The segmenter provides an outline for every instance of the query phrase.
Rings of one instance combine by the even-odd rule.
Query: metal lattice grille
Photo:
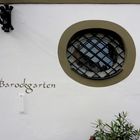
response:
[[[122,69],[124,62],[125,53],[122,41],[120,37],[115,33],[111,31],[107,30],[99,29],[95,29],[97,30],[87,30],[81,31],[75,34],[69,42],[67,49],[67,58],[71,68],[73,70],[79,74],[87,78],[94,79],[104,79],[109,78],[116,75],[122,71]]]

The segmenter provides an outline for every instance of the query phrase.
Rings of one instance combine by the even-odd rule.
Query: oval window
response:
[[[71,26],[71,27],[66,30],[62,36],[61,41],[60,39],[58,54],[59,52],[59,59],[62,67],[67,74],[73,79],[83,84],[90,86],[106,86],[114,84],[122,80],[128,76],[132,70],[135,62],[135,49],[133,41],[131,37],[125,29],[114,23],[106,21],[84,21]]]
[[[125,52],[121,38],[116,33],[109,30],[99,29],[92,29],[88,30],[84,30],[79,32],[75,34],[69,42],[67,48],[67,58],[71,68],[73,70],[86,78],[88,78],[96,80],[109,78],[114,76],[122,71],[123,63],[124,65]]]

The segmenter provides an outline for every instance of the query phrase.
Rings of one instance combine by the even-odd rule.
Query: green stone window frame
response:
[[[13,4],[140,4],[140,0],[0,0],[1,5],[2,4],[6,3]]]
[[[130,35],[124,28],[117,24],[112,22],[99,20],[90,20],[86,21],[82,21],[71,26],[64,32],[60,40],[58,48],[58,55],[60,63],[62,67],[66,74],[74,80],[82,84],[89,86],[98,87],[102,87],[112,85],[117,83],[128,77],[131,72],[132,72],[135,62],[136,56],[136,52],[134,43],[132,38]],[[68,45],[72,37],[77,33],[81,31],[88,30],[92,30],[94,29],[108,30],[117,34],[122,39],[123,45],[125,52],[125,59],[124,63],[122,67],[122,71],[116,75],[112,77],[100,80],[96,79],[84,78],[86,77],[82,76],[71,69],[70,63],[68,62],[67,55],[67,51]]]

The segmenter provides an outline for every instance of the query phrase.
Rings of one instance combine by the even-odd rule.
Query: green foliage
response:
[[[111,121],[111,123],[109,124],[102,122],[102,120],[98,120],[96,124],[94,124],[95,126],[95,131],[94,136],[96,140],[138,140],[140,136],[140,129],[135,129],[133,124],[128,122],[127,117],[127,113],[123,112],[117,115],[115,120]]]

